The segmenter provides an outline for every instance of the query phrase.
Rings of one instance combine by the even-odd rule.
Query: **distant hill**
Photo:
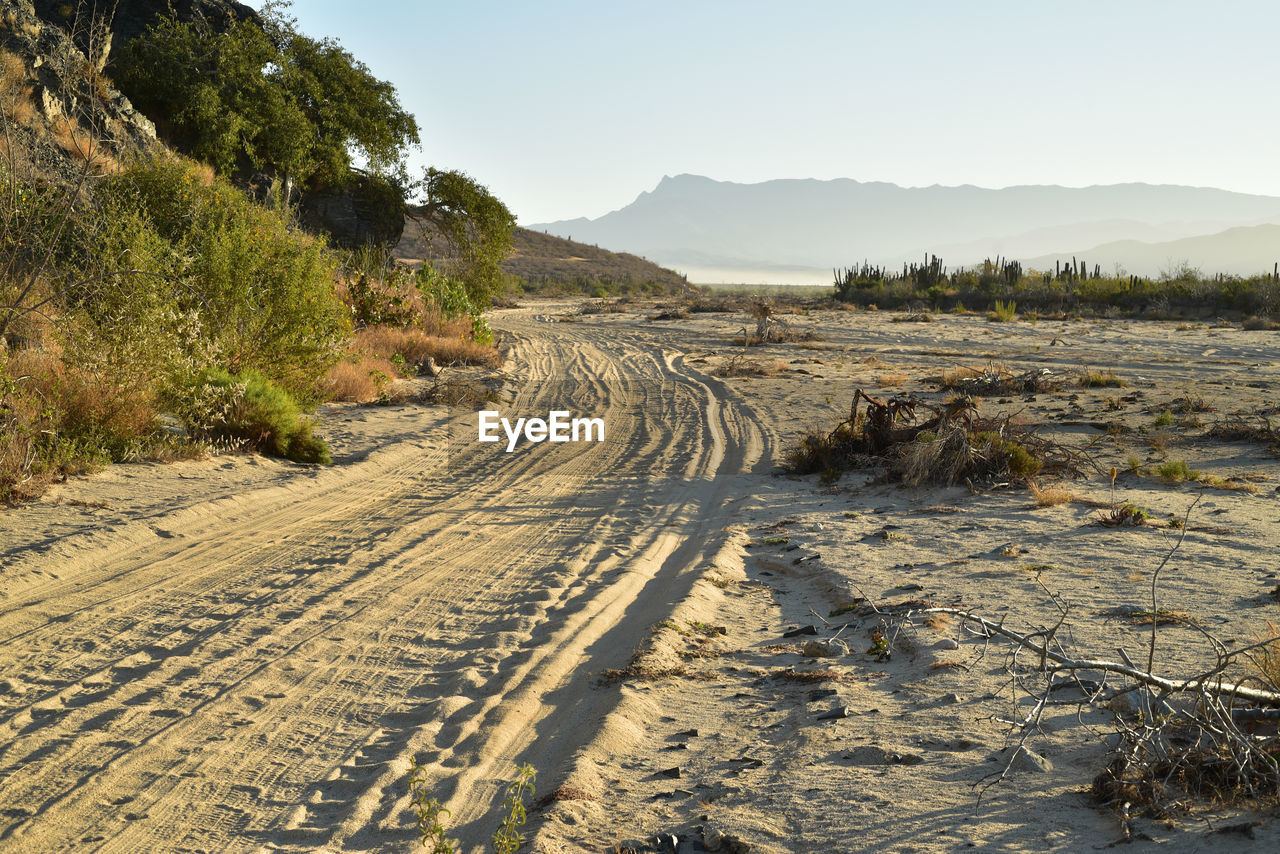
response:
[[[1030,256],[1123,240],[1169,240],[1280,221],[1280,198],[1174,185],[1125,184],[1076,188],[1033,185],[991,190],[972,186],[905,188],[890,183],[837,180],[787,179],[751,184],[724,182],[693,175],[665,176],[653,191],[641,193],[630,205],[595,219],[575,219],[529,226],[554,234],[627,249],[688,273],[709,268],[742,270],[827,269],[864,260],[896,266],[934,251],[950,266],[976,263],[989,255]]]
[[[680,274],[632,254],[614,252],[524,228],[517,228],[513,235],[513,249],[507,260],[501,265],[504,272],[519,276],[534,286],[558,285],[578,290],[593,284],[600,284],[636,288],[648,286],[650,290],[679,291],[688,289],[688,283]],[[438,239],[433,241],[422,235],[420,229],[410,223],[394,252],[395,257],[411,261],[442,257],[446,254]]]
[[[1154,276],[1184,264],[1200,268],[1205,274],[1224,273],[1246,276],[1272,272],[1280,258],[1280,225],[1269,224],[1228,229],[1215,234],[1203,235],[1162,242],[1116,241],[1069,253],[1052,253],[1024,260],[1025,267],[1051,271],[1057,261],[1070,262],[1073,255],[1085,261],[1091,268],[1096,264],[1109,274],[1117,263],[1127,272],[1141,275]]]

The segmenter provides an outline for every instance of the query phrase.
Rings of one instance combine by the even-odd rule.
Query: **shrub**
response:
[[[963,398],[937,408],[909,398],[877,399],[857,390],[850,416],[829,433],[810,432],[786,452],[785,465],[795,473],[822,472],[825,479],[834,481],[841,471],[879,461],[886,463],[885,477],[913,487],[925,484],[991,484],[1026,483],[1042,471],[1053,473],[1076,473],[1078,458],[1065,448],[1036,436],[1033,432],[1006,419],[981,418],[976,402]],[[922,422],[915,416],[917,407],[926,408],[933,416]],[[857,410],[863,400],[869,405],[862,413]]]
[[[1113,508],[1107,513],[1100,512],[1095,524],[1105,527],[1140,527],[1153,518],[1151,511],[1128,502]]]
[[[194,429],[210,437],[236,440],[259,451],[301,462],[331,464],[332,459],[325,441],[311,435],[312,423],[303,417],[298,403],[287,391],[252,368],[235,376],[221,369],[208,369],[199,375],[186,414]]]
[[[1190,468],[1185,460],[1171,460],[1156,466],[1156,472],[1164,479],[1172,482],[1197,481],[1202,479],[1203,475],[1201,471]]]
[[[100,285],[87,288],[78,301],[103,334],[110,334],[111,326],[123,315],[146,311],[159,320],[167,309],[170,327],[184,326],[184,350],[199,350],[203,364],[220,364],[233,371],[256,370],[305,401],[314,397],[316,381],[336,358],[339,345],[350,329],[332,285],[336,261],[320,241],[293,228],[279,213],[262,208],[225,180],[213,179],[187,161],[168,157],[142,162],[101,183],[97,256],[100,269],[145,269],[150,275],[104,280]]]
[[[987,315],[987,319],[994,322],[1008,322],[1014,320],[1016,316],[1016,305],[1015,301],[1004,302],[998,299],[994,301],[994,307]]]
[[[1103,371],[1086,372],[1081,378],[1080,385],[1085,388],[1117,387],[1124,387],[1128,385],[1124,379],[1116,375],[1111,369]]]

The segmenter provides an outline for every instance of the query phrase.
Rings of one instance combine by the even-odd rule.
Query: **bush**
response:
[[[1185,460],[1173,460],[1161,464],[1156,467],[1156,472],[1164,479],[1171,482],[1198,481],[1204,477],[1202,472],[1189,467]]]
[[[142,269],[147,275],[105,276],[79,294],[79,303],[103,336],[110,336],[122,317],[143,315],[167,334],[181,337],[174,345],[197,358],[184,370],[188,377],[203,365],[218,364],[232,371],[257,370],[302,400],[315,399],[315,382],[337,358],[338,346],[350,330],[332,285],[336,262],[320,241],[292,228],[280,214],[261,207],[224,180],[214,178],[187,161],[166,157],[143,162],[105,180],[99,190],[97,264],[101,270]]]
[[[1121,388],[1127,386],[1127,381],[1115,374],[1111,369],[1103,371],[1086,372],[1081,378],[1080,385],[1084,388]]]
[[[970,485],[1028,483],[1038,474],[1077,474],[1080,460],[1071,450],[1039,437],[1033,431],[1006,418],[983,418],[973,400],[963,398],[936,408],[910,398],[877,399],[858,390],[848,418],[827,434],[810,432],[786,452],[786,467],[795,474],[822,472],[825,480],[834,481],[842,471],[879,462],[885,465],[884,477],[911,486],[927,484],[951,485],[962,482]],[[927,410],[932,417],[920,421],[916,414],[917,406]],[[859,404],[865,401],[868,407],[859,413]]]
[[[994,301],[993,309],[987,315],[988,320],[996,322],[1008,322],[1014,320],[1016,315],[1016,303],[1011,300],[1006,303],[998,299]]]
[[[211,438],[232,439],[260,451],[300,462],[329,464],[332,460],[326,442],[312,435],[312,422],[303,418],[299,404],[288,392],[255,370],[249,369],[236,376],[217,368],[204,371],[198,376],[186,415],[194,430]]]

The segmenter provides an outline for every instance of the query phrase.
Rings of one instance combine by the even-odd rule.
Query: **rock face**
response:
[[[32,0],[0,0],[0,101],[5,127],[28,163],[42,172],[72,177],[82,172],[86,161],[100,172],[125,158],[157,148],[155,126],[104,78],[64,29],[37,16]]]
[[[33,166],[42,173],[56,172],[66,180],[76,181],[87,158],[105,170],[135,154],[162,149],[153,121],[136,110],[127,98],[109,83],[111,51],[138,36],[159,19],[171,15],[182,21],[203,20],[216,33],[239,21],[260,21],[254,9],[232,0],[117,0],[114,16],[94,26],[94,13],[113,4],[97,0],[0,0],[0,96],[10,130],[17,126]],[[374,244],[390,248],[399,241],[404,229],[404,202],[385,182],[357,172],[345,185],[307,190],[300,197],[301,218],[310,228],[330,234],[333,243],[350,249]],[[86,159],[77,141],[94,139],[95,148]],[[238,175],[239,183],[254,187],[253,175]],[[167,116],[153,116],[163,124]]]
[[[73,36],[79,48],[100,71],[109,63],[110,52],[141,34],[158,19],[172,15],[183,21],[202,19],[215,31],[222,31],[235,21],[259,19],[257,13],[246,5],[230,0],[118,0],[114,5],[114,13],[106,23],[111,37],[107,40],[94,35],[89,25],[99,8],[109,12],[113,4],[95,0],[31,0],[24,4],[32,7],[37,15],[46,22],[57,26]]]
[[[399,242],[405,228],[405,207],[401,198],[393,188],[376,178],[362,173],[354,173],[349,185],[305,191],[302,195],[300,205],[300,219],[310,228],[327,232],[336,245],[352,249],[368,246],[391,248]]]

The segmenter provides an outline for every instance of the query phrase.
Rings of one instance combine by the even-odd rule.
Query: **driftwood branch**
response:
[[[934,607],[911,612],[925,614],[933,613],[948,614],[978,624],[984,631],[1005,637],[1039,656],[1047,671],[1099,670],[1125,676],[1137,682],[1171,693],[1203,691],[1216,696],[1233,697],[1268,706],[1280,706],[1280,692],[1256,688],[1223,680],[1215,675],[1221,668],[1216,668],[1210,676],[1199,676],[1188,679],[1171,679],[1157,675],[1132,665],[1108,660],[1071,658],[1054,651],[1047,643],[1037,643],[1032,636],[1013,631],[1000,624],[963,609],[947,607]],[[1265,641],[1235,651],[1235,656],[1274,642]]]

